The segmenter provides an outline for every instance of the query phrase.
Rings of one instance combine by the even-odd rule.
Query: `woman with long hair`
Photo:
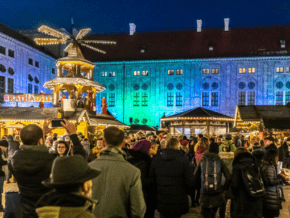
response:
[[[277,174],[278,152],[277,148],[275,149],[271,149],[267,151],[262,161],[261,166],[261,173],[265,188],[266,192],[266,193],[263,200],[263,214],[264,218],[270,218],[279,217],[280,211],[279,211],[282,207],[281,201],[284,200],[283,191],[282,185],[284,180],[282,176]]]
[[[202,157],[204,152],[209,148],[209,142],[208,138],[204,137],[202,137],[197,143],[195,146],[194,150],[195,152],[195,156],[196,164],[198,164]]]

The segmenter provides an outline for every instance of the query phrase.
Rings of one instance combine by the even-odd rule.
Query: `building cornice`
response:
[[[24,43],[19,41],[16,39],[14,39],[14,38],[2,33],[1,31],[0,33],[0,37],[3,37],[5,39],[25,48],[35,53],[37,53],[43,56],[45,56],[45,58],[48,58],[52,60],[50,61],[54,61],[56,60],[52,57],[39,50],[32,47]]]
[[[262,61],[277,60],[281,61],[282,60],[290,60],[290,56],[266,56],[268,57],[261,56],[257,56],[255,57],[241,57],[233,58],[235,57],[217,58],[207,58],[187,59],[180,59],[160,60],[150,60],[130,61],[123,61],[103,62],[94,62],[94,64],[99,65],[121,65],[126,64],[124,65],[141,64],[153,64],[160,63],[158,64],[177,63],[185,63],[212,62],[217,62],[236,61]]]

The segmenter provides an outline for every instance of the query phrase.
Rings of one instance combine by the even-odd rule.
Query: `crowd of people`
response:
[[[0,161],[2,166],[8,165],[8,170],[5,177],[5,170],[0,172],[0,191],[2,195],[4,181],[11,182],[17,182],[19,188],[20,204],[22,217],[88,217],[111,218],[122,217],[126,218],[135,217],[155,218],[156,209],[162,218],[176,218],[188,213],[190,207],[201,206],[201,214],[206,218],[214,218],[219,210],[219,217],[225,217],[227,201],[231,200],[230,209],[230,216],[242,218],[267,218],[278,217],[284,200],[283,187],[287,182],[281,174],[282,167],[286,168],[290,167],[290,157],[289,153],[290,137],[279,147],[275,144],[276,139],[270,136],[261,141],[256,137],[248,141],[239,136],[233,137],[231,135],[206,137],[201,134],[192,136],[188,140],[186,136],[179,137],[168,134],[157,135],[151,134],[125,135],[124,131],[112,126],[105,129],[102,138],[98,139],[94,147],[81,133],[77,134],[75,125],[66,120],[62,124],[68,134],[62,137],[50,132],[54,129],[49,128],[49,120],[46,120],[42,128],[36,125],[27,125],[20,132],[19,136],[7,136],[0,141]]]

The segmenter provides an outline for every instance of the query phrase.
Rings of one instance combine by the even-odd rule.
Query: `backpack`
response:
[[[250,164],[252,165],[246,168],[248,169],[242,170],[241,171],[242,179],[246,190],[249,195],[253,197],[261,197],[265,195],[265,190],[264,185],[260,172],[259,167],[255,164]]]
[[[214,160],[207,158],[205,158],[203,162],[201,164],[201,191],[205,194],[213,194],[222,192],[222,179],[221,164],[221,160]]]

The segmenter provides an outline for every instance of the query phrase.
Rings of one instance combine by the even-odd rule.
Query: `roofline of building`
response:
[[[53,61],[57,60],[55,59],[57,58],[52,55],[50,55],[44,52],[39,49],[33,47],[12,37],[1,32],[0,31],[0,36],[1,36],[6,39],[13,42],[14,43],[24,47],[29,50],[36,53],[40,54],[46,57],[46,58],[50,58]]]
[[[289,60],[290,56],[250,56],[246,57],[233,57],[213,58],[204,58],[184,59],[179,59],[159,60],[149,60],[129,61],[115,61],[109,62],[111,61],[103,62],[93,62],[94,64],[99,65],[111,65],[130,64],[146,64],[165,63],[178,63],[183,62],[181,63],[198,62],[203,62],[222,61],[234,61],[261,60]]]

